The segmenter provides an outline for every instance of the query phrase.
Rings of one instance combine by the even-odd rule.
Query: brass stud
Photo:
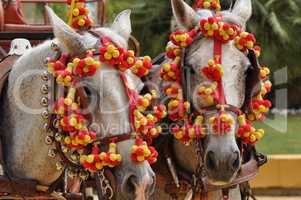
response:
[[[53,137],[49,136],[46,136],[45,141],[46,144],[48,145],[52,145],[53,143]]]
[[[47,57],[43,62],[46,67],[51,59],[50,57]]]
[[[47,97],[42,97],[40,102],[41,104],[41,106],[46,107],[49,105],[49,101]]]
[[[42,85],[41,89],[41,93],[44,94],[48,94],[49,90],[49,86],[45,84],[43,85]]]
[[[64,154],[68,153],[69,150],[68,147],[64,146],[61,147],[63,153],[66,153]]]
[[[62,135],[61,134],[57,132],[55,135],[55,140],[59,142],[62,141]]]
[[[45,71],[43,72],[41,77],[43,81],[48,81],[49,79],[49,72],[47,71]]]
[[[48,154],[49,157],[54,158],[56,155],[56,149],[49,149]]]
[[[68,172],[67,173],[68,177],[72,178],[76,176],[77,173],[72,169],[68,169]]]
[[[48,120],[49,116],[49,112],[46,110],[44,111],[43,111],[41,115],[43,119]]]
[[[63,169],[64,167],[64,163],[62,161],[58,161],[56,164],[56,169],[59,171]]]
[[[48,123],[46,123],[43,125],[43,129],[46,131],[50,130],[49,129],[49,127]],[[43,119],[44,119],[44,118],[43,117]]]
[[[79,159],[79,155],[78,154],[74,152],[74,153],[71,154],[70,158],[74,161],[78,161]]]
[[[53,120],[53,124],[52,124],[54,128],[58,129],[60,126],[60,120],[58,118]]]

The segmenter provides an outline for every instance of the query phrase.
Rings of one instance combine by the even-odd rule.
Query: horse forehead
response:
[[[188,50],[187,56],[187,60],[189,64],[195,67],[199,67],[206,66],[208,61],[208,60],[213,58],[214,50],[214,41],[210,39],[205,38],[203,39],[194,43]],[[241,65],[245,60],[242,58],[245,57],[240,51],[236,49],[232,42],[225,44],[222,45],[222,49],[221,53],[222,63],[224,67],[233,66],[241,66]]]

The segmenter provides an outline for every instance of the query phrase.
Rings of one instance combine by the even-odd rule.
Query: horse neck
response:
[[[47,159],[48,150],[53,146],[48,146],[44,144],[46,132],[43,128],[45,121],[41,118],[41,113],[45,108],[41,109],[40,101],[42,96],[40,89],[43,83],[44,83],[41,78],[42,72],[46,70],[44,62],[46,58],[52,55],[50,48],[51,41],[48,41],[30,50],[22,56],[19,59],[15,64],[10,74],[8,82],[8,86],[3,99],[3,107],[1,126],[0,124],[1,132],[4,136],[4,149],[6,161],[8,167],[11,175],[23,178],[29,178],[37,180],[42,184],[49,185],[59,177],[61,172],[57,171],[55,165],[58,159]]]

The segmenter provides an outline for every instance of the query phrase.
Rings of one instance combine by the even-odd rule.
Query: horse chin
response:
[[[221,181],[212,179],[208,179],[208,182],[212,185],[218,186],[222,186],[227,184],[230,182],[226,181]]]
[[[235,173],[231,178],[226,180],[222,180],[218,178],[215,178],[208,176],[208,180],[209,184],[216,186],[220,186],[227,185],[234,181],[235,178],[237,173]]]

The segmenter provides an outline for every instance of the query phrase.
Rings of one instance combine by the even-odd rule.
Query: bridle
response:
[[[165,170],[154,168],[157,172],[157,182],[160,188],[164,189],[166,193],[170,195],[173,199],[177,199],[179,195],[186,195],[184,199],[195,199],[198,193],[201,199],[206,199],[208,192],[222,190],[224,199],[229,199],[229,190],[238,185],[245,187],[241,189],[243,198],[253,197],[250,188],[245,188],[247,182],[254,178],[258,172],[259,167],[267,162],[266,156],[257,152],[254,146],[247,144],[243,144],[239,138],[237,142],[243,159],[241,167],[237,176],[231,183],[220,186],[211,185],[207,179],[203,164],[204,162],[204,152],[203,141],[194,141],[199,165],[193,174],[190,173],[181,168],[176,162],[172,144],[173,138],[170,136],[162,136],[163,140],[163,147],[164,161],[168,168]],[[221,103],[220,108],[213,106],[197,109],[192,106],[190,112],[192,113],[196,112],[202,115],[213,111],[218,112],[222,108],[223,111],[231,112],[238,116],[247,111],[252,97],[257,95],[260,90],[257,84],[261,82],[259,78],[260,68],[254,50],[249,50],[248,55],[251,65],[248,70],[248,75],[246,79],[246,88],[245,101],[242,108],[227,104],[223,93],[224,93],[221,82],[219,84],[219,93],[222,94],[219,101]],[[181,85],[183,89],[183,93],[184,99],[192,102],[191,98],[192,94],[191,92],[193,75],[198,73],[186,61],[186,49],[183,47],[181,55],[181,60],[179,68],[181,69]],[[221,62],[221,47],[222,43],[215,41],[214,48],[214,56]],[[161,55],[154,59],[155,64],[160,64],[165,55]],[[199,35],[194,38],[193,42],[200,40],[203,36]],[[151,77],[152,79],[156,77]],[[254,93],[254,88],[256,89]]]
[[[57,125],[58,121],[57,115],[53,113],[49,113],[48,111],[44,111],[42,115],[47,121],[44,126],[46,131],[52,133],[51,137],[46,138],[46,142],[48,140],[49,145],[54,143],[55,147],[55,153],[58,154],[61,160],[57,165],[57,169],[60,170],[65,169],[63,174],[67,174],[71,177],[74,177],[78,172],[82,181],[87,181],[87,174],[84,173],[84,169],[82,165],[76,162],[71,159],[65,154],[67,153],[66,149],[62,148],[61,139],[56,139],[56,135],[62,131]],[[107,200],[115,198],[116,190],[117,187],[116,178],[108,167],[106,167],[94,174],[94,178],[96,183],[96,187],[99,199],[105,199]],[[45,103],[41,102],[44,107],[48,107],[50,102],[54,102],[58,99],[56,90],[64,90],[57,84],[52,75],[45,71],[41,79],[46,83],[41,87],[47,89],[51,88],[51,91],[47,91],[47,96],[43,97],[44,102]],[[109,134],[105,134],[109,136],[96,139],[92,144],[101,144],[102,147],[107,147],[112,142],[117,143],[135,139],[131,132],[130,133],[115,135]],[[76,96],[80,101],[81,109],[88,110],[88,96],[83,86],[76,87]],[[130,100],[130,107],[132,104],[132,90],[130,87],[126,77],[121,71],[120,73],[120,77],[125,87],[126,93]],[[62,178],[63,180],[65,187],[64,193],[68,193],[66,185],[68,185],[68,179],[66,175],[62,175],[60,179],[56,181],[48,188],[50,193],[54,190]],[[55,53],[55,58],[61,57],[62,52],[56,44],[52,42],[51,48]],[[98,38],[102,38],[102,36],[93,30],[88,31]],[[92,114],[89,110],[89,112],[84,114],[92,121]],[[100,54],[97,52],[95,52],[95,56]],[[65,91],[61,91],[64,93]]]

